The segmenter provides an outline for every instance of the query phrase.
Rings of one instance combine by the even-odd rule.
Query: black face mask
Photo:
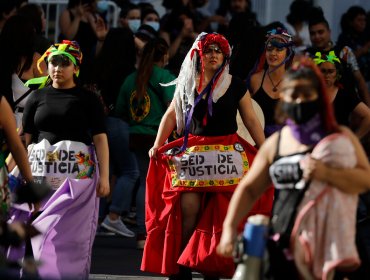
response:
[[[290,118],[297,124],[301,124],[305,123],[309,120],[316,114],[319,112],[319,101],[317,98],[316,100],[302,103],[284,102],[282,104],[282,109],[288,116]]]

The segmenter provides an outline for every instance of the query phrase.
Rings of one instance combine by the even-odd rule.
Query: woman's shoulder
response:
[[[339,129],[338,133],[343,135],[351,139],[354,138],[358,139],[357,138],[356,136],[352,131],[352,130],[345,126],[341,125],[339,125]]]
[[[277,147],[278,144],[279,146],[279,140],[280,136],[279,134],[283,132],[275,132],[275,133],[268,137],[262,145],[259,150],[259,153],[262,153],[266,159],[267,159],[270,164],[273,163],[274,159],[276,155]]]
[[[263,77],[263,71],[259,71],[261,72],[253,73],[255,74],[251,75],[250,82],[250,87],[254,94],[257,91],[259,86],[261,85]]]
[[[29,96],[28,99],[29,100],[37,101],[42,99],[47,94],[50,92],[51,92],[52,88],[46,87],[43,88],[34,90]]]
[[[82,95],[84,98],[95,99],[95,98],[100,96],[100,92],[94,87],[88,88],[90,87],[80,86],[76,86],[75,91]]]
[[[137,70],[133,72],[126,77],[123,82],[121,88],[134,87],[135,85],[137,74]]]
[[[253,73],[251,76],[251,80],[255,80],[262,79],[264,72],[265,71],[258,71],[260,72]]]

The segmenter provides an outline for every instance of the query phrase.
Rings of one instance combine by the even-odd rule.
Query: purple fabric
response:
[[[98,215],[99,200],[96,195],[96,187],[98,177],[96,174],[93,179],[86,179],[80,180],[67,178],[64,182],[46,202],[42,208],[43,212],[31,224],[42,233],[32,238],[31,240],[34,257],[41,262],[38,272],[41,278],[48,279],[60,279],[64,278],[75,279],[87,279],[90,271],[91,255],[92,246],[96,231]],[[26,221],[30,215],[28,211],[22,211],[21,208],[27,210],[27,205],[22,205],[12,210],[12,220],[17,220]],[[24,254],[24,247],[19,248],[11,248],[8,253],[9,258],[13,260],[21,258]]]
[[[296,124],[293,120],[289,119],[286,120],[286,124],[291,130],[293,136],[301,143],[307,145],[312,145],[317,144],[320,140],[326,136],[326,133],[322,125],[321,119],[319,114],[317,114],[305,123],[301,124]]]

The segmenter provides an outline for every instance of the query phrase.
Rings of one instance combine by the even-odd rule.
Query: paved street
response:
[[[166,279],[166,277],[162,277],[140,271],[140,267],[142,252],[142,250],[136,250],[136,238],[126,238],[113,235],[108,236],[106,235],[97,235],[93,247],[92,262],[91,269],[90,280],[107,280],[130,279],[134,280],[156,279],[161,280]],[[202,279],[201,275],[193,272],[193,279]]]
[[[114,235],[112,236],[106,236],[98,235],[95,240],[93,248],[92,264],[91,269],[91,275],[90,279],[98,280],[103,279],[155,279],[152,275],[140,271],[140,267],[142,252],[142,250],[136,250],[136,238],[125,238]],[[156,279],[165,279],[162,276]]]

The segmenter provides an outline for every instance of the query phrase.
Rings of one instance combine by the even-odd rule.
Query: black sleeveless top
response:
[[[300,166],[300,162],[303,158],[305,156],[313,150],[311,148],[305,151],[282,156],[279,155],[281,132],[279,132],[278,141],[274,160],[269,169],[269,173],[275,188],[280,190],[274,200],[273,212],[271,222],[271,227],[272,233],[278,233],[283,236],[287,233],[286,238],[289,238],[296,212],[296,209],[303,197],[305,191],[309,183],[303,180],[303,171]]]
[[[265,120],[265,126],[271,125],[275,125],[275,121],[274,117],[276,105],[278,103],[279,99],[274,99],[269,96],[265,91],[263,88],[263,84],[267,69],[266,71],[265,69],[263,76],[260,87],[259,88],[254,94],[252,98],[259,104],[264,114]]]
[[[282,156],[280,154],[280,149],[281,131],[279,131],[277,144],[276,151],[273,162],[269,168],[269,172],[270,176],[275,188],[281,190],[303,189],[304,185],[303,180],[302,181],[303,172],[300,166],[300,162],[307,154],[311,152],[313,148],[310,148],[305,151]]]
[[[190,131],[193,135],[208,136],[222,136],[236,133],[237,129],[236,115],[240,100],[241,100],[246,93],[247,89],[244,83],[238,77],[232,76],[232,79],[228,89],[225,93],[216,103],[212,103],[213,109],[212,107],[213,112],[212,116],[209,116],[207,110],[208,106],[207,101],[208,95],[206,99],[201,99],[197,105],[195,106],[191,124]],[[207,124],[203,123],[204,118],[207,113]]]

